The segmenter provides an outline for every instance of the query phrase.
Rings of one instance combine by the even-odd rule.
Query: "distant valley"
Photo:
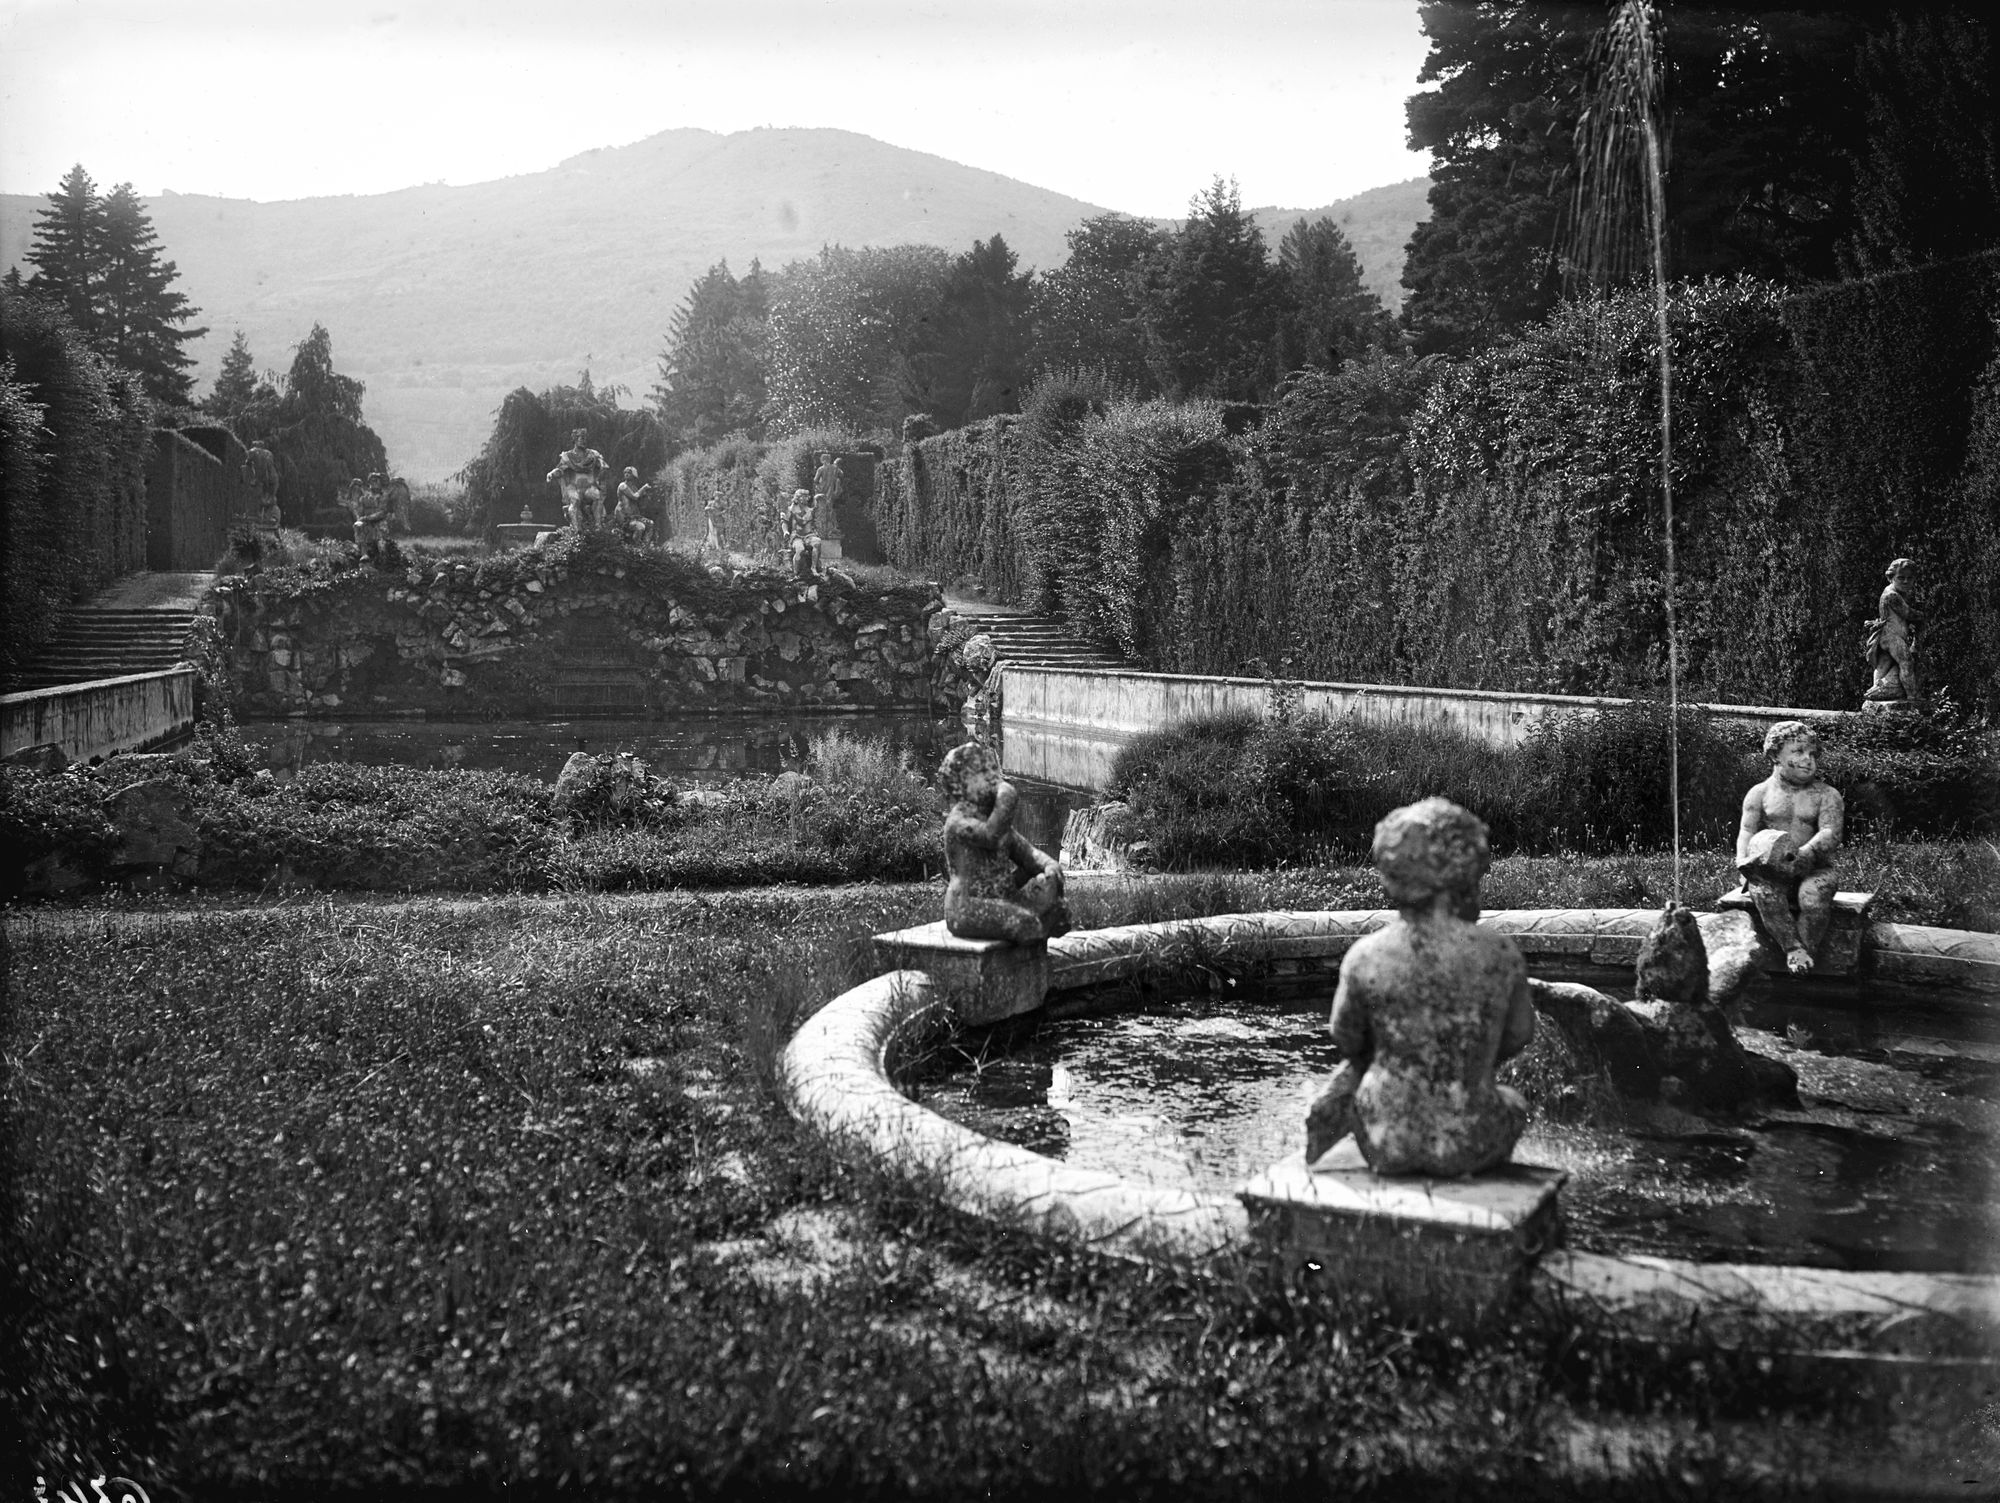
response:
[[[162,244],[210,333],[193,347],[203,390],[239,327],[260,366],[282,371],[314,320],[330,329],[337,368],[367,383],[365,410],[399,471],[414,480],[443,479],[476,454],[507,391],[574,380],[587,367],[595,381],[627,387],[635,404],[651,389],[670,317],[695,278],[720,258],[740,273],[755,256],[772,270],[830,244],[932,243],[955,251],[1000,232],[1028,268],[1060,264],[1067,230],[1105,208],[846,131],[768,129],[725,134],[683,129],[573,158],[548,171],[463,187],[424,186],[387,194],[264,203],[168,193],[147,202]],[[1426,179],[1414,179],[1312,210],[1256,209],[1272,246],[1300,215],[1336,218],[1354,243],[1370,284],[1395,307],[1404,245],[1425,210]],[[0,194],[0,267],[22,263],[42,197]]]

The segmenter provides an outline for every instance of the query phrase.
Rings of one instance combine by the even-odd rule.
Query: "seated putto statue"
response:
[[[1770,776],[1750,789],[1743,799],[1735,860],[1767,936],[1785,953],[1787,968],[1794,973],[1810,971],[1830,926],[1838,879],[1834,865],[1844,832],[1844,799],[1819,776],[1820,737],[1811,727],[1796,719],[1771,726],[1762,750],[1774,767]]]
[[[1523,1096],[1495,1080],[1496,1065],[1530,1043],[1536,1023],[1524,960],[1512,940],[1477,925],[1479,885],[1491,862],[1486,826],[1476,816],[1446,799],[1430,798],[1393,812],[1376,826],[1372,855],[1397,916],[1384,928],[1357,941],[1343,960],[1329,1024],[1343,1059],[1308,1114],[1306,1158],[1310,1165],[1351,1132],[1365,1161],[1377,1173],[1455,1177],[1478,1173],[1506,1162],[1528,1119]]]
[[[944,907],[947,932],[959,937],[1027,943],[1067,933],[1071,926],[1064,895],[1065,876],[1056,861],[1032,845],[1013,828],[1018,792],[1001,774],[996,754],[979,742],[968,742],[947,753],[938,776],[949,805],[945,818],[944,843],[950,878]]]
[[[572,528],[580,534],[603,522],[604,503],[600,478],[608,465],[600,452],[588,447],[586,442],[587,430],[578,427],[571,433],[571,447],[560,455],[557,465],[548,472],[545,480],[559,483]]]
[[[1920,615],[1909,602],[1914,592],[1914,565],[1911,559],[1897,558],[1886,569],[1887,582],[1880,596],[1878,618],[1868,621],[1863,657],[1871,669],[1871,683],[1864,695],[1864,702],[1916,705],[1922,698],[1916,669],[1913,625]]]

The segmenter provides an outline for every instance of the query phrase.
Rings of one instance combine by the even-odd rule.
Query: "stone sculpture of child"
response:
[[[1784,952],[1788,969],[1794,973],[1810,971],[1830,926],[1839,873],[1833,867],[1844,834],[1844,799],[1819,776],[1820,737],[1806,723],[1794,720],[1772,725],[1763,744],[1764,757],[1774,765],[1770,776],[1750,789],[1743,799],[1735,860],[1766,933]]]
[[[1496,1065],[1530,1043],[1536,1023],[1524,960],[1512,940],[1478,926],[1478,890],[1491,859],[1486,827],[1477,817],[1446,799],[1431,798],[1393,812],[1376,827],[1372,856],[1399,915],[1385,928],[1358,941],[1343,959],[1330,1026],[1344,1058],[1307,1116],[1307,1162],[1312,1163],[1351,1131],[1366,1162],[1377,1173],[1455,1177],[1478,1173],[1506,1162],[1528,1119],[1525,1099],[1495,1079]]]
[[[1887,581],[1879,599],[1879,617],[1868,622],[1863,657],[1870,667],[1872,680],[1863,700],[1876,703],[1919,702],[1921,694],[1915,661],[1913,625],[1919,615],[1909,602],[1914,592],[1914,562],[1907,558],[1897,558],[1885,570]]]
[[[944,842],[950,877],[944,908],[947,932],[959,937],[1027,943],[1067,933],[1071,925],[1064,897],[1065,876],[1057,862],[1013,830],[1018,793],[1001,775],[996,755],[981,743],[969,742],[946,754],[938,778],[949,803],[944,826]]]

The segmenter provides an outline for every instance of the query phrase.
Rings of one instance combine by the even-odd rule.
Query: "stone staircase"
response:
[[[1018,665],[1094,669],[1134,669],[1139,666],[1110,648],[1094,644],[1074,635],[1061,617],[1007,608],[950,601],[952,613],[992,640],[997,660]]]
[[[7,693],[171,669],[181,663],[196,614],[195,603],[208,575],[162,574],[133,575],[113,585],[87,604],[70,609],[61,619],[55,634],[24,667],[6,680]]]

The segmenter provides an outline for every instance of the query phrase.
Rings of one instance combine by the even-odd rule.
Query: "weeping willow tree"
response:
[[[586,371],[576,384],[556,387],[537,394],[519,387],[505,398],[497,415],[495,428],[480,452],[457,476],[465,484],[475,530],[524,518],[553,525],[562,521],[562,497],[546,477],[576,428],[585,429],[587,445],[603,454],[614,478],[627,466],[636,468],[644,479],[651,480],[670,458],[670,444],[664,426],[652,411],[619,407],[620,387],[596,387]]]
[[[388,469],[384,444],[362,418],[363,382],[334,371],[330,334],[317,322],[298,347],[281,393],[263,385],[233,421],[236,434],[247,445],[261,444],[273,454],[279,466],[279,500],[285,522],[292,525],[341,512],[339,496],[346,482]]]

